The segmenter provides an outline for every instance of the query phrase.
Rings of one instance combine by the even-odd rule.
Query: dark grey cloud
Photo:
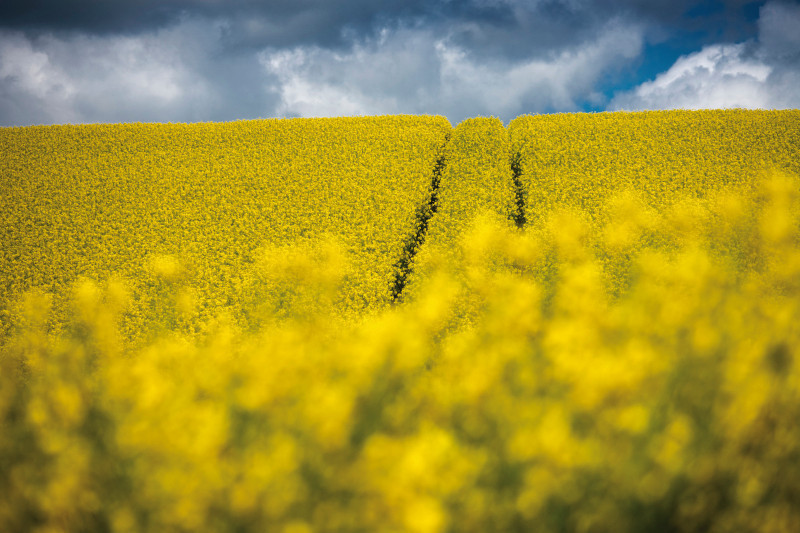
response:
[[[444,113],[455,123],[468,116],[493,114],[506,120],[523,113],[606,108],[615,82],[634,77],[628,88],[647,80],[634,78],[650,43],[678,42],[682,53],[707,51],[676,66],[694,71],[715,60],[729,68],[743,62],[745,73],[761,75],[755,64],[769,64],[768,82],[787,87],[796,79],[792,59],[796,46],[781,8],[797,2],[694,2],[687,0],[361,0],[282,0],[263,2],[252,0],[91,0],[0,0],[0,125],[77,122],[229,120],[273,116],[313,116],[392,113]],[[667,71],[676,55],[660,63],[657,71]],[[614,106],[641,88],[618,94]],[[781,57],[787,68],[775,68]],[[753,81],[741,78],[743,88]],[[692,92],[690,83],[681,90]]]
[[[131,2],[107,0],[6,0],[0,4],[0,26],[10,29],[29,30],[62,30],[84,32],[97,34],[120,33],[134,33],[149,29],[156,29],[175,22],[183,11],[189,8],[201,6],[200,2],[145,0]]]
[[[0,5],[0,27],[28,31],[58,31],[87,33],[97,35],[134,34],[161,29],[180,22],[183,18],[202,18],[224,20],[230,25],[230,41],[260,46],[290,46],[300,44],[315,44],[325,46],[341,45],[353,35],[369,34],[373,30],[399,20],[447,19],[454,16],[490,21],[507,16],[508,8],[461,0],[429,1],[419,0],[351,0],[335,2],[326,0],[89,0],[4,0]]]
[[[758,41],[762,53],[776,63],[791,65],[800,65],[800,3],[784,2],[773,2],[762,7],[758,23],[759,31]]]
[[[203,18],[227,21],[226,39],[231,45],[251,47],[313,45],[328,47],[346,46],[356,37],[372,36],[381,29],[398,25],[431,27],[443,30],[452,29],[452,38],[462,47],[504,55],[519,55],[567,45],[596,34],[597,29],[610,19],[622,18],[653,26],[697,32],[747,26],[743,6],[754,3],[743,0],[729,0],[725,2],[696,2],[685,0],[349,0],[342,1],[312,0],[5,0],[0,5],[0,27],[25,31],[64,31],[99,35],[122,34],[128,35],[161,29],[178,23],[185,18]]]

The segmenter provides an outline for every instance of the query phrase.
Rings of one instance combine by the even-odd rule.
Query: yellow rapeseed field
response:
[[[264,312],[292,313],[302,299],[287,283],[294,273],[271,274],[289,254],[309,255],[327,263],[341,261],[335,275],[344,278],[334,306],[340,311],[360,313],[386,304],[396,258],[407,235],[413,232],[415,210],[429,198],[431,171],[451,127],[444,117],[381,117],[245,121],[216,124],[146,124],[0,128],[0,211],[3,247],[0,255],[3,289],[1,310],[9,310],[8,299],[32,287],[44,288],[59,297],[80,277],[103,279],[120,276],[133,294],[132,309],[123,317],[130,337],[159,323],[191,332],[204,320],[226,309],[244,327],[253,327]],[[158,294],[172,281],[182,282],[171,289],[181,292],[178,309],[158,308]]]
[[[443,119],[402,117],[251,122],[222,125],[129,125],[1,130],[3,334],[0,346],[0,532],[380,531],[395,532],[575,531],[788,532],[800,531],[800,360],[800,187],[798,111],[680,112],[522,117],[505,129],[497,119],[471,119],[452,129]],[[135,148],[136,130],[149,132],[149,148],[85,153],[76,147],[123,138]],[[364,170],[375,182],[350,172],[362,156],[386,162]],[[207,174],[182,174],[177,161],[208,166]],[[209,144],[178,150],[204,130]],[[111,183],[93,171],[108,157]],[[321,171],[323,157],[340,163]],[[276,173],[284,161],[294,172]]]

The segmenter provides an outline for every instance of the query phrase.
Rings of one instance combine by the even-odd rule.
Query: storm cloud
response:
[[[507,120],[524,113],[685,106],[798,106],[791,84],[797,82],[797,37],[791,24],[799,6],[797,2],[692,2],[657,0],[524,0],[374,1],[139,0],[135,1],[7,0],[0,5],[0,125],[94,122],[235,120],[241,118],[409,113],[443,114],[455,123],[469,116],[494,115]]]

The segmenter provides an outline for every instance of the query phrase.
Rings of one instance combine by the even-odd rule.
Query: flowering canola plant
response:
[[[354,257],[336,235],[302,245],[276,242],[241,288],[266,291],[242,308],[245,317],[259,316],[258,327],[245,328],[236,312],[211,313],[198,333],[186,333],[176,314],[186,303],[187,265],[173,254],[150,256],[145,268],[161,284],[149,296],[152,309],[166,309],[159,332],[146,339],[133,339],[125,328],[138,294],[124,275],[79,279],[67,287],[63,312],[49,286],[25,291],[13,304],[13,322],[0,348],[0,531],[281,531],[703,531],[796,531],[800,525],[797,496],[800,491],[800,363],[800,177],[792,171],[754,172],[745,185],[672,193],[669,202],[655,203],[648,192],[637,188],[595,189],[594,212],[567,203],[529,218],[523,229],[507,219],[514,202],[512,171],[514,135],[484,119],[455,128],[447,145],[437,209],[416,260],[409,299],[355,317],[338,314]],[[481,155],[467,134],[474,128],[485,133],[497,149]],[[453,227],[436,229],[438,215],[454,217]],[[65,316],[62,327],[53,329],[53,314]],[[457,183],[456,168],[473,177]]]

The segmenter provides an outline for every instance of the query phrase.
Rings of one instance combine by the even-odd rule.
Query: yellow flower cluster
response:
[[[743,198],[712,194],[704,204],[691,197],[673,202],[694,217],[679,219],[632,202],[624,207],[633,231],[686,236],[667,249],[655,239],[630,251],[633,276],[627,291],[612,299],[601,275],[605,258],[602,247],[618,247],[617,236],[597,246],[558,233],[583,224],[563,213],[545,219],[538,231],[520,232],[494,220],[466,229],[458,252],[465,268],[452,277],[444,259],[411,301],[355,321],[333,321],[324,309],[274,323],[250,334],[238,334],[224,317],[215,322],[201,341],[166,335],[125,356],[115,324],[132,298],[117,282],[77,284],[72,291],[74,325],[58,339],[46,335],[48,296],[31,292],[24,302],[23,323],[0,351],[0,531],[316,531],[652,531],[796,531],[800,520],[796,497],[800,488],[800,363],[800,179],[776,173]],[[317,282],[306,287],[308,303],[324,300],[335,280],[327,269],[335,250],[321,244],[309,258],[287,251],[268,270],[280,278],[300,269]],[[452,328],[465,300],[479,303],[470,326]],[[150,267],[167,276],[179,275],[173,264],[161,258]],[[555,276],[541,280],[542,265],[557,262]],[[741,249],[725,245],[725,240],[742,242],[750,261],[740,261]]]
[[[406,236],[414,231],[414,211],[428,200],[431,172],[452,126],[444,117],[388,116],[351,118],[267,120],[195,124],[134,124],[0,128],[0,204],[2,295],[0,310],[9,312],[9,299],[32,287],[41,287],[61,297],[79,276],[102,279],[114,274],[130,282],[134,300],[126,318],[129,336],[176,312],[155,307],[165,282],[185,287],[186,319],[174,318],[189,330],[199,323],[192,315],[205,319],[225,309],[236,315],[247,302],[240,301],[262,278],[258,262],[271,261],[265,254],[286,252],[286,246],[317,247],[317,240],[336,240],[349,266],[336,305],[340,311],[358,312],[386,304],[394,265]],[[57,309],[65,310],[63,297],[56,302]]]

